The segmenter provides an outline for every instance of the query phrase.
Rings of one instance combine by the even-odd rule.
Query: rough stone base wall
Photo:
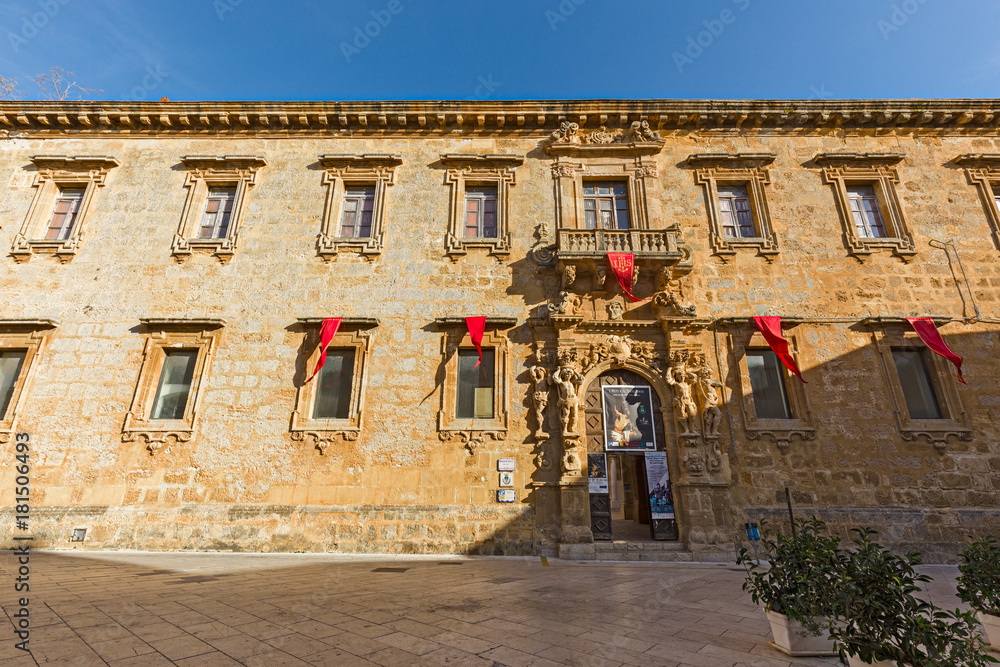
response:
[[[792,510],[796,519],[814,516],[826,522],[830,534],[840,536],[843,546],[849,546],[856,534],[849,531],[855,528],[870,527],[878,531],[875,541],[898,553],[915,551],[920,553],[925,563],[957,563],[965,544],[976,536],[1000,534],[1000,513],[992,509],[972,509],[885,507],[824,507],[795,505]],[[769,528],[788,535],[790,531],[787,506],[775,507],[752,507],[739,510],[736,520],[741,536],[738,546],[749,547],[743,526],[746,521],[766,521]]]
[[[410,506],[367,505],[347,506],[231,505],[192,505],[166,509],[128,506],[32,507],[34,547],[47,548],[245,551],[272,552],[330,552],[406,554],[443,553],[511,555],[536,555],[539,551],[533,532],[533,517],[530,510],[510,507]],[[70,542],[73,529],[87,527],[85,542]],[[0,513],[5,525],[14,526],[15,520],[10,508]],[[4,548],[11,548],[13,531],[3,537]]]

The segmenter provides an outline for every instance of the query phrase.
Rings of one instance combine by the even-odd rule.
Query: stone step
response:
[[[683,542],[675,541],[645,542],[611,541],[595,541],[594,544],[595,551],[609,552],[616,551],[658,552],[667,551],[687,551],[686,547]]]

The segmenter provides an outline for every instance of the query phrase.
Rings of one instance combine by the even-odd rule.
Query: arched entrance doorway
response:
[[[677,540],[679,535],[674,504],[672,479],[667,462],[667,438],[660,397],[650,382],[637,373],[622,368],[604,372],[591,382],[584,395],[584,417],[591,520],[591,530],[595,540],[621,540],[632,541]]]

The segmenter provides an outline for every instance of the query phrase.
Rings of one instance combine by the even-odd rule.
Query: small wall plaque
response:
[[[499,472],[499,487],[514,487],[513,473],[511,472]]]
[[[504,503],[512,503],[516,501],[516,493],[514,489],[497,489],[497,501]]]
[[[499,458],[497,464],[497,471],[516,471],[515,458]]]

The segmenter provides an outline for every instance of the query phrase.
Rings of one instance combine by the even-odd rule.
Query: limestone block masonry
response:
[[[726,559],[742,545],[745,520],[787,521],[786,484],[799,517],[815,513],[846,537],[849,528],[873,525],[893,548],[920,550],[928,561],[952,560],[968,537],[1000,533],[1000,115],[997,100],[877,101],[629,101],[258,103],[0,102],[0,353],[25,353],[0,420],[0,547],[15,544],[15,433],[30,433],[32,529],[35,547],[596,556],[585,473],[586,453],[600,450],[600,412],[591,401],[608,377],[636,377],[653,389],[658,447],[667,454],[683,558]],[[765,347],[750,318],[778,314],[807,384],[785,374],[788,418],[770,418],[755,404],[747,353]],[[344,317],[333,346],[355,351],[349,418],[312,420],[313,391],[302,386],[316,360],[319,322],[323,317]],[[921,349],[904,317],[933,316],[946,342],[965,359],[965,386],[943,358],[922,356],[939,417],[913,414],[894,351]],[[492,349],[492,391],[476,392],[476,417],[459,418],[459,352],[472,348],[463,317],[488,316],[483,346]],[[196,350],[187,402],[177,419],[154,419],[150,411],[170,350]],[[373,191],[377,239],[341,237],[340,221],[349,189]],[[719,188],[747,188],[755,237],[727,238]],[[499,202],[495,236],[469,237],[463,190]],[[585,194],[603,183],[621,191],[615,229],[592,229]],[[208,193],[234,197],[229,226],[208,239],[200,233]],[[851,210],[855,190],[870,193],[882,213],[885,235],[868,237]],[[608,265],[606,251],[634,253],[631,302]],[[81,202],[67,236],[49,236],[60,195]],[[499,458],[514,458],[515,503],[497,503]]]

